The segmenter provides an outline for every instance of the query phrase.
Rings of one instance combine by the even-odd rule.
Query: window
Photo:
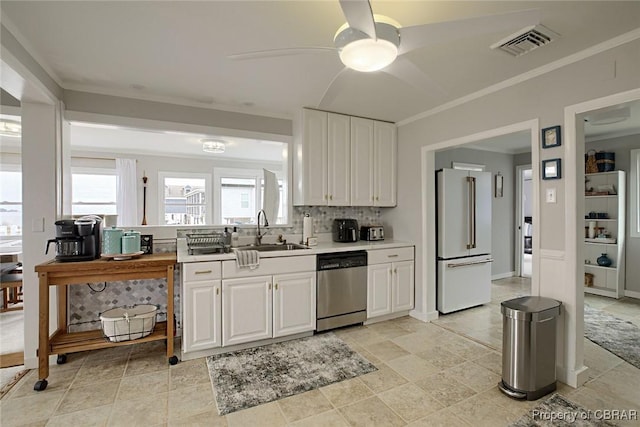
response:
[[[635,149],[630,151],[630,205],[630,223],[631,225],[630,236],[640,238],[640,149]]]
[[[214,173],[214,207],[214,223],[231,225],[256,224],[256,214],[262,207],[264,188],[263,169],[215,168]],[[277,219],[268,218],[271,224],[286,224],[287,220],[286,205],[287,207],[286,193],[283,186],[283,181],[279,172],[275,174],[278,178],[280,198],[279,210]]]
[[[183,173],[179,172],[159,172],[160,223],[168,225],[204,225],[210,223],[210,203],[208,194],[210,190],[210,175],[206,174]]]
[[[72,208],[71,212],[73,216],[90,214],[101,215],[117,215],[116,200],[116,173],[115,169],[92,168],[72,168]]]
[[[0,236],[22,236],[22,186],[21,171],[18,165],[2,165],[2,170],[0,172]]]

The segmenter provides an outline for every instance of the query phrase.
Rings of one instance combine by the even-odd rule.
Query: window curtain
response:
[[[280,200],[280,195],[277,177],[275,173],[265,169],[263,169],[264,177],[264,191],[263,208],[265,212],[267,220],[276,225],[278,216]]]
[[[116,158],[117,192],[116,196],[117,216],[117,225],[123,227],[139,225],[137,218],[137,184],[136,159],[128,159]]]

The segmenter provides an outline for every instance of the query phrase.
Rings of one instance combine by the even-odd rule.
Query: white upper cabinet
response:
[[[319,205],[342,206],[350,205],[350,117],[343,115],[308,109],[303,109],[303,138],[296,150],[296,165],[299,169],[296,173],[298,191],[294,191],[296,205]]]
[[[353,206],[396,206],[397,146],[397,137],[395,124],[359,118],[351,118],[351,201]]]
[[[396,200],[397,153],[397,134],[396,125],[392,123],[380,122],[375,121],[374,124],[374,147],[375,151],[374,174],[374,195],[375,197],[374,206],[396,206]]]
[[[294,171],[297,182],[294,188],[294,205],[359,206],[396,206],[397,143],[396,124],[308,109],[303,109],[302,118],[302,139],[296,142]]]
[[[328,191],[327,204],[331,206],[347,206],[351,204],[350,183],[350,158],[351,154],[350,143],[350,125],[351,117],[332,113],[328,113],[328,135],[327,139],[328,153],[328,160],[327,185]]]
[[[351,118],[351,203],[355,206],[372,206],[375,200],[374,193],[374,121],[369,119],[357,118]]]
[[[300,153],[296,152],[297,160],[300,164],[301,170],[298,176],[299,182],[296,184],[302,186],[300,205],[326,205],[328,192],[327,182],[328,168],[328,148],[327,144],[328,126],[328,115],[326,112],[304,109],[303,112],[303,135],[301,149]]]

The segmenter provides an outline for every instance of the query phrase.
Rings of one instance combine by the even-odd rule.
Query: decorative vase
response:
[[[597,264],[601,266],[607,267],[611,266],[612,262],[612,260],[608,257],[606,253],[604,253],[599,257],[597,259]]]

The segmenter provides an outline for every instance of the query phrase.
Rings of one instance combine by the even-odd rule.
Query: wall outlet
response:
[[[556,188],[548,188],[546,191],[546,203],[556,203]]]

